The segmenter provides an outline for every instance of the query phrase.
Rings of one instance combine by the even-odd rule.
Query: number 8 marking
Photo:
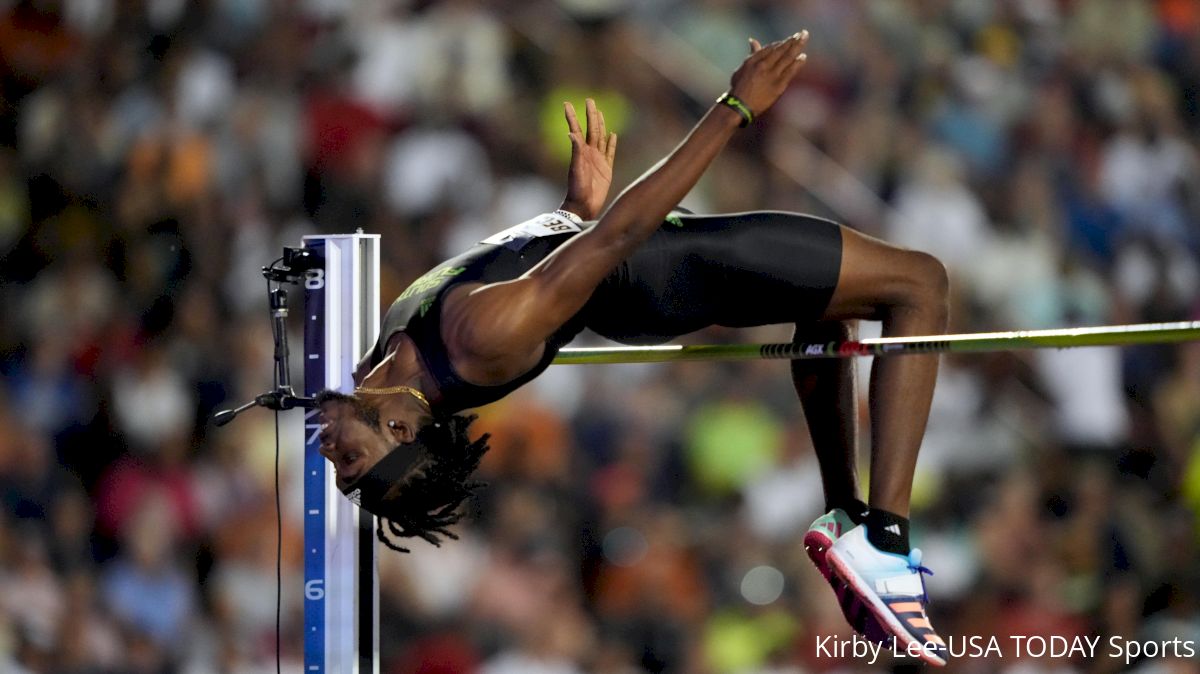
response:
[[[305,288],[309,290],[318,290],[323,288],[325,284],[324,275],[324,269],[317,268],[317,269],[308,270],[305,275]]]

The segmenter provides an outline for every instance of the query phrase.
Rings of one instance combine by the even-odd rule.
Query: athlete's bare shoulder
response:
[[[497,284],[464,283],[448,292],[444,298],[439,329],[446,352],[456,372],[466,381],[481,385],[500,385],[517,378],[535,366],[544,351],[544,342],[540,340],[505,338],[505,332],[493,328],[505,321],[505,315],[518,309],[512,305],[514,300],[518,303],[520,284],[514,284],[509,293],[476,293],[482,287],[494,288]]]

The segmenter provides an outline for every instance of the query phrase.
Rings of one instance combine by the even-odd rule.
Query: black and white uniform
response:
[[[396,332],[403,331],[414,341],[422,359],[438,384],[442,396],[433,411],[444,415],[486,404],[503,397],[543,372],[560,349],[585,328],[624,344],[657,344],[711,325],[739,327],[816,321],[822,316],[836,285],[841,264],[842,242],[840,226],[828,220],[785,212],[762,211],[710,216],[673,212],[656,232],[604,279],[582,310],[548,338],[544,356],[531,370],[504,385],[482,386],[463,381],[451,364],[439,330],[443,296],[456,284],[475,282],[489,283],[516,279],[568,240],[596,223],[577,223],[556,213],[545,214],[492,236],[421,276],[392,303],[384,318],[380,335],[368,362],[373,367],[383,359],[385,345]]]

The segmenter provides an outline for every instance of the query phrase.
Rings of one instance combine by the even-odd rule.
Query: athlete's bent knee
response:
[[[896,269],[900,271],[892,290],[888,295],[885,310],[893,313],[899,311],[909,314],[919,314],[936,323],[943,323],[948,315],[949,280],[945,266],[936,258],[930,254],[918,251],[904,250],[897,262]]]
[[[944,298],[948,296],[949,288],[949,278],[947,270],[943,263],[932,255],[922,252],[914,252],[915,259],[914,266],[921,280],[922,285],[933,297]]]
[[[914,290],[913,304],[925,312],[929,312],[943,323],[947,320],[949,311],[949,277],[945,265],[935,257],[927,253],[913,250],[910,265],[913,274]]]

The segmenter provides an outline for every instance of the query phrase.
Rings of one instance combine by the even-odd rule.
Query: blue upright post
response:
[[[376,563],[375,518],[351,504],[335,487],[333,469],[319,453],[317,410],[307,410],[305,417],[304,504],[304,672],[309,673],[350,674],[378,674],[378,575]],[[379,281],[379,235],[358,234],[306,236],[303,245],[313,251],[321,264],[307,273],[305,280],[304,345],[304,394],[311,396],[324,389],[351,392],[353,367],[376,339],[380,320]]]

